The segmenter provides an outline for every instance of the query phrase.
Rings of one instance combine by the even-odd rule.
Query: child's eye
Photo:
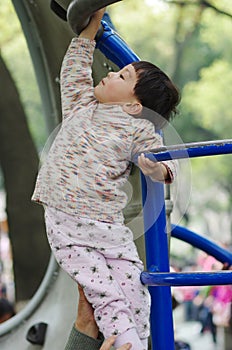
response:
[[[121,74],[120,73],[120,78],[124,80],[124,76]]]

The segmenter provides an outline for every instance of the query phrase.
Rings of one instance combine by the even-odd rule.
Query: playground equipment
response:
[[[166,217],[163,185],[159,183],[154,183],[148,178],[141,174],[142,182],[142,191],[144,214],[144,223],[147,267],[148,271],[141,274],[141,281],[149,286],[152,300],[151,315],[151,335],[153,348],[157,350],[175,349],[172,314],[171,286],[232,284],[232,272],[203,273],[175,274],[169,272],[169,255],[168,242],[166,230]],[[146,156],[152,160],[156,161],[160,161],[190,157],[197,157],[232,153],[232,140],[222,140],[210,142],[189,144],[190,145],[178,145],[167,148],[158,149],[154,152],[147,153]],[[120,67],[139,59],[127,46],[117,34],[102,20],[103,32],[96,38],[97,42],[97,47],[111,60]],[[232,264],[232,254],[220,250],[221,254],[216,254],[219,250],[210,242],[195,235],[189,242],[196,246],[200,246],[203,250],[207,251],[224,263]],[[85,16],[84,21],[80,21],[78,28],[74,24],[80,5],[83,10],[83,1],[73,0],[69,6],[67,18],[74,32],[77,33],[87,25],[91,11]],[[174,228],[172,234],[184,239],[183,229]],[[164,204],[160,212],[160,203]],[[103,8],[106,2],[102,1]]]
[[[166,222],[165,207],[163,185],[158,183],[153,183],[149,178],[145,178],[142,174],[142,182],[143,202],[145,206],[144,215],[145,240],[146,246],[147,272],[143,272],[141,278],[142,282],[153,287],[149,287],[152,299],[151,318],[151,330],[152,343],[155,349],[159,350],[166,349],[175,350],[174,342],[172,313],[171,294],[170,287],[173,286],[215,285],[232,284],[232,272],[226,271],[221,272],[187,273],[183,274],[179,273],[170,273],[169,270],[168,242],[166,228]],[[232,140],[227,140],[224,145],[222,141],[211,144],[199,145],[196,143],[194,148],[180,149],[184,146],[176,146],[174,151],[146,154],[150,158],[156,158],[157,161],[185,157],[204,156],[207,150],[208,155],[223,154],[232,153]],[[171,234],[172,236],[185,241],[213,256],[221,262],[226,263],[230,266],[232,263],[232,254],[216,245],[212,242],[186,229],[177,226],[172,229]],[[158,219],[154,222],[151,212],[156,215],[157,208],[160,208],[160,201],[163,201],[163,208],[157,215]]]
[[[152,298],[151,321],[152,330],[151,334],[153,350],[174,350],[174,338],[170,287],[176,285],[199,285],[232,284],[232,272],[223,271],[212,273],[190,273],[182,274],[169,272],[169,258],[164,195],[164,185],[152,182],[141,174],[144,211],[144,220],[147,270],[142,273],[141,278],[144,283],[148,284]],[[5,350],[12,349],[13,341],[16,347],[18,337],[25,337],[29,326],[26,320],[31,317],[30,326],[44,318],[48,325],[52,324],[56,329],[60,329],[60,324],[55,323],[55,319],[46,314],[46,307],[52,308],[52,303],[56,302],[52,309],[57,308],[58,315],[60,301],[65,302],[65,297],[73,301],[76,293],[72,285],[67,296],[66,289],[62,291],[62,285],[70,285],[68,281],[58,269],[52,257],[43,282],[35,295],[22,312],[0,326],[0,337],[10,336],[3,346],[0,338],[0,347]],[[210,142],[171,146],[147,153],[146,156],[154,160],[159,161],[175,158],[211,156],[218,154],[232,153],[232,140],[221,140]],[[97,45],[100,50],[113,62],[120,67],[139,59],[138,57],[115,32],[111,29],[107,23],[102,22],[103,29]],[[223,263],[232,264],[232,254],[219,247],[212,242],[182,227],[173,227],[171,235],[188,243],[210,254]],[[121,1],[87,0],[71,1],[70,7],[64,8],[55,1],[51,1],[51,6],[64,21],[68,18],[72,28],[72,21],[80,5],[85,15],[84,22],[88,23],[91,14],[99,8]],[[68,308],[63,308],[62,321],[63,319],[62,329],[66,327],[67,335],[76,314],[68,314]],[[45,349],[62,349],[62,341],[59,340],[57,346],[49,336],[49,326]],[[18,346],[19,350],[31,349],[29,345],[22,347]],[[86,24],[80,23],[82,29]],[[76,33],[81,29],[75,29]],[[157,217],[155,223],[153,217]],[[37,310],[37,314],[31,316]],[[69,5],[70,0],[65,3]],[[17,330],[18,326],[23,328]],[[18,331],[18,335],[14,336]]]

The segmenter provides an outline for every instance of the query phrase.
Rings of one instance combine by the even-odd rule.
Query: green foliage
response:
[[[231,109],[232,105],[231,101],[232,91],[232,66],[228,61],[222,60],[217,60],[210,67],[202,69],[200,73],[200,78],[198,81],[192,82],[186,85],[183,91],[183,108],[187,113],[191,113],[199,120],[199,124],[205,129],[209,129],[220,138],[230,138],[232,133],[231,118]]]
[[[175,27],[175,20],[173,7],[163,3],[162,1],[156,1],[156,2],[141,0],[143,1],[136,1],[128,0],[117,6],[112,6],[109,11],[117,30],[120,34],[137,54],[138,54],[141,59],[150,61],[158,65],[163,69],[170,73],[171,73],[173,67],[173,63],[171,59],[174,53],[173,39],[173,35]],[[167,10],[169,14],[167,17]]]
[[[207,43],[216,54],[226,60],[231,61],[232,50],[231,41],[232,19],[222,15],[216,15],[209,11],[205,13],[203,24],[201,31],[201,38],[202,42]],[[212,17],[214,17],[215,21],[212,21]],[[230,10],[231,12],[231,5]]]
[[[11,41],[13,36],[17,36],[20,32],[20,29],[19,22],[16,17],[15,14],[13,7],[10,0],[1,0],[0,7],[0,47],[1,47],[7,44],[7,43]]]

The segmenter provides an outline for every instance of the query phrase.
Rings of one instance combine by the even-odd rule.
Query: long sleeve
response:
[[[161,136],[155,131],[155,126],[149,121],[142,119],[135,119],[134,122],[135,128],[135,132],[133,138],[133,142],[134,146],[132,150],[132,160],[138,154],[144,152],[148,152],[152,149],[159,148],[163,146],[163,140]],[[178,162],[174,160],[171,160],[162,162],[166,167],[169,175],[169,177],[166,183],[170,183],[174,181],[177,175]]]
[[[103,340],[99,339],[94,339],[80,332],[73,326],[72,330],[71,331],[67,342],[65,348],[65,350],[99,350],[103,342]]]
[[[93,98],[93,87],[92,70],[93,54],[95,47],[95,42],[85,38],[77,38],[73,38],[65,55],[63,61],[61,69],[61,87],[62,109],[63,119],[69,116],[69,112],[73,110],[73,108],[78,108],[78,105],[85,106],[89,104]]]

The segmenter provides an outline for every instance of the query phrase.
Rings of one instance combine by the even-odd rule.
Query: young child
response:
[[[138,255],[133,239],[133,234],[124,224],[122,211],[127,203],[127,196],[121,189],[128,179],[131,167],[131,161],[136,154],[162,145],[162,139],[155,131],[155,125],[149,120],[143,119],[143,111],[144,107],[154,110],[168,120],[179,101],[178,91],[167,76],[158,67],[146,62],[136,62],[125,67],[118,72],[111,72],[94,88],[92,79],[91,69],[95,44],[95,38],[104,10],[100,10],[93,15],[89,24],[78,37],[73,39],[63,61],[61,73],[61,86],[63,121],[59,132],[39,173],[33,199],[45,206],[45,218],[49,242],[59,264],[78,283],[82,286],[87,299],[93,305],[96,323],[106,339],[113,334],[118,336],[114,346],[118,347],[130,341],[133,350],[147,349],[147,341],[149,334],[150,297],[147,289],[140,281],[140,274],[144,268]],[[140,154],[138,164],[144,174],[151,176],[152,180],[171,182],[175,176],[174,162],[154,163]]]

